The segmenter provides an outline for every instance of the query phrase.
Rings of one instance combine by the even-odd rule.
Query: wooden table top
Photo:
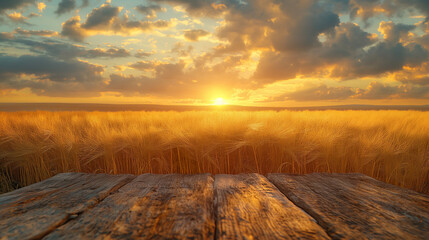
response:
[[[203,174],[193,175],[167,174],[119,175],[72,173],[62,173],[41,182],[7,193],[0,195],[0,239],[262,239],[429,239],[429,196],[420,193],[381,182],[361,174],[338,174],[316,173],[304,175],[270,174],[263,176],[258,174],[218,175]]]

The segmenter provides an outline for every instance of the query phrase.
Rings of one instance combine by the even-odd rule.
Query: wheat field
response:
[[[225,111],[151,112],[32,112],[0,113],[0,191],[4,192],[40,181],[61,172],[75,171],[80,172],[117,174],[124,173],[138,174],[147,173],[228,173],[257,172],[263,174],[271,172],[297,173],[326,172],[360,172],[383,181],[429,194],[429,112],[409,111],[354,111]]]

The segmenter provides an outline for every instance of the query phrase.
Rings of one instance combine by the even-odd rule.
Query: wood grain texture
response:
[[[68,173],[61,173],[43,181],[24,187],[8,193],[0,194],[0,210],[8,208],[10,206],[24,203],[28,201],[33,201],[53,193],[61,189],[71,185],[75,184],[80,181],[79,177],[83,176],[85,173],[75,173],[72,172]]]
[[[116,190],[133,179],[134,177],[130,175],[83,174],[61,174],[48,180],[42,182],[2,196],[0,198],[3,204],[0,207],[0,239],[36,239],[41,237],[52,231],[71,218],[93,206],[106,197],[112,192]]]
[[[215,223],[213,207],[213,178],[210,174],[188,175],[171,174],[167,175],[144,174],[139,176],[131,182],[120,189],[114,194],[105,199],[98,205],[49,234],[43,239],[212,239],[214,235]]]
[[[330,239],[323,229],[309,216],[303,211],[290,202],[277,188],[264,177],[258,174],[242,174],[238,175],[215,175],[215,205],[217,218],[216,233],[216,239]]]
[[[429,239],[429,196],[381,182],[361,174],[331,174],[316,173],[305,175],[269,174],[268,179],[272,182],[292,201],[316,219],[320,225],[324,228],[333,239]]]

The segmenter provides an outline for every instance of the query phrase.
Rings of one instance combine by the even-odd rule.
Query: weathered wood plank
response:
[[[165,175],[145,174],[139,176],[112,195],[103,200],[100,204],[82,214],[77,218],[60,227],[43,239],[211,239],[214,235],[215,223],[213,207],[213,178],[210,174],[188,175],[181,175],[175,174]]]
[[[377,181],[361,174],[329,174],[316,173],[305,175],[269,174],[268,179],[272,182],[293,202],[314,217],[333,239],[429,239],[429,196]]]
[[[277,188],[264,177],[258,174],[242,174],[238,175],[215,175],[215,205],[217,218],[216,233],[216,239],[330,239],[323,229],[313,219],[287,199]]]
[[[17,204],[21,204],[29,201],[33,201],[44,196],[46,196],[54,192],[80,181],[79,177],[83,176],[85,173],[75,173],[72,172],[68,173],[61,173],[43,181],[21,188],[8,193],[0,194],[0,209],[4,209],[12,205]]]
[[[418,206],[420,209],[416,211],[420,211],[422,209],[427,211],[429,207],[429,195],[422,194],[418,192],[405,188],[400,187],[380,181],[363,174],[358,173],[350,174],[335,174],[337,173],[330,174],[324,173],[326,174],[322,174],[322,177],[331,177],[345,180],[353,184],[358,184],[363,187],[368,186],[362,183],[367,183],[371,191],[374,187],[380,190],[378,194],[389,194],[389,197],[398,197],[396,203],[399,201],[407,201],[405,204],[413,206]]]
[[[1,197],[6,204],[0,205],[0,239],[32,239],[39,238],[54,230],[57,227],[76,215],[93,206],[106,197],[111,193],[130,181],[135,177],[131,175],[82,174],[63,174],[47,181],[7,195]],[[59,186],[63,184],[63,189]],[[39,189],[40,194],[36,192]]]

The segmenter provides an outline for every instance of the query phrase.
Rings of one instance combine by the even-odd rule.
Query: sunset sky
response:
[[[110,0],[0,0],[0,102],[65,102],[171,104],[210,104],[220,101],[231,104],[269,106],[300,106],[358,104],[429,104],[429,0],[172,0]]]

